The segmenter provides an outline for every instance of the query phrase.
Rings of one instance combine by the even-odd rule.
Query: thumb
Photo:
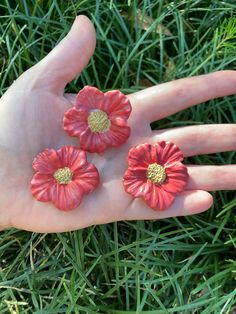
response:
[[[65,38],[43,59],[36,65],[40,73],[41,80],[43,80],[44,84],[55,92],[63,93],[66,84],[80,74],[89,61],[94,51],[96,43],[96,33],[93,25],[89,19],[86,16],[80,15],[75,20],[69,32]]]

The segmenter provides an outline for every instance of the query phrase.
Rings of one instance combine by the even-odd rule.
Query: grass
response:
[[[1,232],[0,243],[0,313],[79,313],[154,314],[183,313],[220,314],[235,313],[236,305],[235,275],[236,265],[235,257],[236,241],[234,209],[236,205],[235,192],[225,191],[214,193],[214,206],[204,214],[190,217],[168,219],[157,221],[122,222],[92,227],[74,232],[59,234],[36,234],[13,229]],[[67,32],[75,15],[81,13],[88,15],[93,21],[97,30],[97,46],[95,54],[85,71],[67,87],[68,91],[75,92],[85,84],[95,85],[104,90],[118,88],[127,93],[169,80],[225,69],[234,69],[236,64],[236,1],[183,0],[179,1],[156,0],[136,1],[98,1],[27,0],[17,1],[3,0],[0,4],[0,90],[3,94],[15,78],[46,55]],[[235,95],[207,102],[152,124],[154,128],[207,123],[236,123],[236,100]],[[193,157],[190,161],[201,164],[220,164],[235,163],[235,152]]]

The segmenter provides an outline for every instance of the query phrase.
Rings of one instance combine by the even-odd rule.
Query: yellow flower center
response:
[[[94,132],[104,132],[108,130],[110,126],[110,121],[106,113],[107,112],[105,112],[101,110],[97,110],[91,112],[88,117],[88,125],[91,131]]]
[[[68,167],[63,167],[65,168],[60,168],[56,171],[54,172],[53,176],[59,184],[68,184],[72,181],[72,177],[73,175],[71,171]]]
[[[146,175],[149,180],[153,183],[155,184],[159,184],[164,182],[166,178],[166,174],[165,169],[164,167],[156,163],[155,163],[148,165],[147,173]]]

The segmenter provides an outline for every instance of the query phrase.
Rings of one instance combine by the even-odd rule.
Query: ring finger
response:
[[[183,152],[185,157],[196,155],[214,153],[218,152],[236,150],[236,144],[235,138],[236,134],[236,124],[224,124],[222,125],[205,125],[185,127],[175,128],[166,130],[154,131],[154,142],[161,140],[170,140],[177,144]],[[188,171],[190,176],[186,190],[194,190],[196,189],[209,191],[224,190],[236,190],[236,165],[229,165],[215,166],[201,165],[197,166],[193,165],[188,165]]]
[[[187,185],[186,190],[203,190],[207,191],[228,190],[236,190],[236,179],[235,181],[236,173],[236,165],[211,166],[205,165],[187,165],[189,176]]]

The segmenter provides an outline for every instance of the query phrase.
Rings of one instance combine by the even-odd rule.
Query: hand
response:
[[[132,199],[130,195],[125,193],[122,184],[123,173],[127,168],[127,154],[130,148],[136,144],[148,142],[153,143],[161,139],[173,141],[181,148],[185,156],[212,153],[236,149],[236,125],[209,125],[184,127],[166,130],[152,131],[150,127],[150,122],[160,119],[191,106],[214,98],[236,93],[236,73],[232,71],[219,72],[203,76],[184,79],[163,84],[129,95],[133,109],[129,122],[132,130],[132,134],[127,143],[115,149],[111,149],[100,155],[94,154],[88,154],[88,160],[96,165],[100,173],[101,182],[99,188],[93,193],[85,196],[79,208],[69,212],[59,211],[50,204],[38,202],[32,197],[29,184],[33,175],[31,164],[34,157],[45,148],[52,148],[57,149],[65,145],[78,145],[77,139],[68,137],[62,128],[62,120],[64,113],[73,103],[75,95],[64,94],[65,85],[81,72],[88,62],[95,48],[95,31],[90,21],[85,16],[80,16],[75,21],[70,32],[51,53],[17,79],[0,100],[0,160],[1,164],[0,173],[1,184],[0,199],[0,224],[2,228],[13,227],[40,232],[58,232],[82,228],[94,224],[99,224],[122,220],[143,219],[154,219],[195,214],[207,210],[213,203],[212,197],[207,191],[236,188],[236,166],[187,166],[190,176],[186,190],[177,197],[171,208],[163,212],[156,212],[147,207],[141,199]]]

